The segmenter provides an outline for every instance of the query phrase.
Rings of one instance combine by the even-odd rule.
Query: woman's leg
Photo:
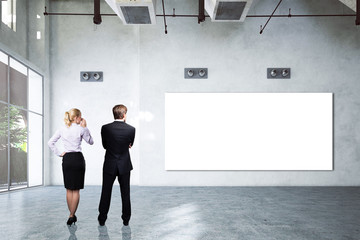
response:
[[[75,215],[76,210],[77,210],[80,198],[80,190],[74,190],[73,189],[72,194],[71,208],[70,212],[72,216]]]
[[[75,214],[76,210],[77,210],[80,198],[80,190],[71,190],[67,189],[66,197],[67,201],[68,208],[70,213],[70,217],[73,217]]]
[[[72,206],[73,190],[66,189],[66,197],[68,208],[70,213],[70,217],[74,216],[71,214],[72,210],[71,212]]]

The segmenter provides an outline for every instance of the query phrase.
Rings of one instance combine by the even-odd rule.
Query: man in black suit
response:
[[[130,171],[133,169],[130,157],[129,148],[131,148],[133,144],[135,135],[135,128],[126,123],[126,118],[127,108],[123,105],[116,105],[113,109],[113,113],[115,121],[112,123],[102,126],[101,133],[103,146],[106,150],[103,168],[103,178],[101,198],[100,200],[98,221],[102,227],[105,223],[110,205],[112,189],[115,178],[118,177],[118,181],[120,185],[120,189],[122,202],[122,215],[123,223],[126,227],[129,222],[131,214],[130,193]]]

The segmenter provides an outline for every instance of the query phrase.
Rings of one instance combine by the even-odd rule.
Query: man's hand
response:
[[[67,152],[64,152],[59,156],[63,157],[66,153]]]

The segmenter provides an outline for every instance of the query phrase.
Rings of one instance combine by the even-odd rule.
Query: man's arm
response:
[[[135,127],[133,130],[132,138],[131,136],[131,141],[129,147],[130,149],[133,145],[135,136]]]
[[[107,145],[105,137],[105,133],[104,126],[102,126],[101,131],[102,144],[104,149],[107,149]]]

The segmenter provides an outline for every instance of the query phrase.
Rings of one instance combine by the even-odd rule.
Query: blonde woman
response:
[[[88,144],[92,145],[94,142],[86,123],[86,120],[82,118],[80,110],[74,108],[66,112],[64,120],[66,125],[55,133],[48,142],[48,145],[53,152],[58,156],[63,158],[62,162],[63,178],[66,191],[66,195],[67,203],[70,214],[67,223],[69,226],[76,222],[77,218],[75,214],[79,203],[80,195],[80,189],[84,189],[85,161],[81,149],[81,143],[83,138]],[[55,144],[61,137],[65,151],[61,153]]]

